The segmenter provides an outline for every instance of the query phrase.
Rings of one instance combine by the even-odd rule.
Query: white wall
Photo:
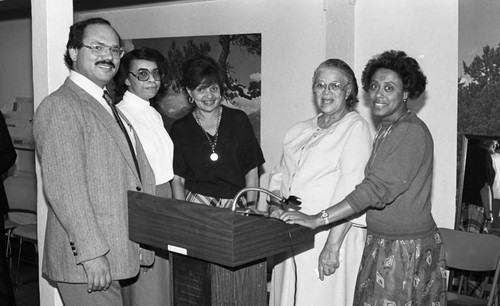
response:
[[[355,26],[355,0],[325,0],[326,22],[326,58],[339,58],[343,60],[353,68],[354,66],[354,58],[355,52],[354,48]]]
[[[16,20],[0,22],[0,44],[1,48],[0,65],[1,69],[0,78],[0,106],[12,97],[33,97],[33,92],[31,50],[31,21],[26,19]]]
[[[417,59],[428,79],[426,98],[409,105],[428,126],[433,137],[435,156],[432,199],[433,205],[433,214],[439,226],[453,228],[455,212],[456,176],[457,80],[458,44],[458,0],[400,0],[396,1],[380,0],[356,1],[355,10],[355,73],[359,78],[368,60],[374,55],[390,49],[403,50],[409,55]],[[364,117],[369,119],[369,110],[364,99],[360,104]]]

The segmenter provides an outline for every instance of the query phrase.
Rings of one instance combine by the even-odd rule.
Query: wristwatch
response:
[[[326,210],[322,210],[321,213],[321,217],[323,220],[326,226],[327,225],[329,224],[329,220],[328,219],[329,215],[327,211]]]

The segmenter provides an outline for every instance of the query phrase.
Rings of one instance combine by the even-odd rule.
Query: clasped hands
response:
[[[324,224],[320,215],[320,214],[313,215],[309,215],[296,211],[291,210],[287,211],[278,208],[270,212],[270,216],[276,218],[280,219],[284,221],[289,224],[296,224],[310,228],[314,229]]]
[[[321,218],[316,218],[319,216],[311,216],[298,212],[301,208],[301,199],[296,196],[291,195],[287,198],[281,198],[280,202],[272,200],[268,201],[269,215],[271,217],[282,220],[289,224],[297,224],[314,229],[321,225]]]

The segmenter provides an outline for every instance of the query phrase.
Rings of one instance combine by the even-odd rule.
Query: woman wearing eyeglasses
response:
[[[164,126],[160,115],[150,104],[150,100],[156,97],[163,84],[163,77],[165,73],[165,58],[159,51],[145,47],[133,50],[123,56],[119,70],[114,79],[117,93],[122,95],[122,99],[117,106],[130,122],[140,141],[155,175],[157,187],[156,195],[164,197],[171,197],[170,181],[173,177],[173,144]],[[129,288],[127,292],[145,305],[170,305],[170,286],[168,261],[162,257],[156,256],[154,266],[140,269],[139,274],[135,281],[143,285],[135,285],[133,290]],[[147,282],[154,283],[155,287],[147,286]]]
[[[368,94],[372,109],[372,114],[380,120],[374,142],[373,149],[365,170],[365,177],[361,183],[345,197],[332,202],[330,207],[306,212],[284,212],[280,218],[290,224],[298,224],[313,228],[348,218],[354,214],[366,211],[367,236],[357,280],[353,305],[417,305],[422,306],[437,305],[446,306],[446,282],[444,248],[439,232],[431,212],[431,195],[433,168],[433,142],[432,137],[425,123],[409,110],[407,103],[409,99],[417,99],[426,89],[426,79],[417,61],[402,51],[391,50],[375,56],[367,64],[362,74],[363,88]]]
[[[308,214],[328,208],[353,190],[363,177],[363,171],[370,154],[372,137],[368,123],[352,108],[357,100],[358,87],[355,76],[351,68],[340,59],[329,59],[319,65],[314,73],[312,89],[313,100],[320,114],[296,124],[286,134],[283,143],[283,153],[280,163],[271,171],[269,189],[286,198],[293,195],[302,199],[301,211]],[[365,227],[364,215],[359,214],[354,217],[321,227],[315,234],[315,244],[314,248],[290,257],[278,263],[273,269],[270,305],[352,305],[357,271],[360,263],[366,231]],[[284,211],[271,204],[272,216],[277,217]]]
[[[243,111],[223,106],[222,102],[224,93],[222,71],[215,60],[207,56],[198,55],[190,59],[184,64],[182,82],[189,96],[189,101],[193,106],[194,111],[173,123],[170,133],[175,146],[174,159],[174,167],[175,177],[173,181],[173,189],[174,197],[196,203],[210,205],[217,207],[226,208],[231,206],[232,198],[244,187],[258,187],[258,167],[264,163],[264,158],[249,119]],[[249,193],[247,199],[250,203],[256,199],[257,194]]]

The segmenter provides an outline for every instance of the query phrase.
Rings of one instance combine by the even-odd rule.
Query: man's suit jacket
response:
[[[15,162],[17,155],[12,143],[12,141],[6,124],[4,119],[3,114],[0,113],[0,217],[2,217],[6,214],[9,209],[4,187],[3,182],[3,175]]]
[[[102,105],[68,78],[62,86],[43,100],[36,112],[34,120],[34,134],[37,153],[41,164],[44,190],[48,205],[48,212],[42,271],[53,281],[84,283],[88,281],[80,263],[105,255],[110,263],[112,280],[126,279],[138,274],[141,258],[144,264],[151,264],[155,254],[140,248],[138,244],[130,241],[128,233],[128,217],[127,190],[134,190],[154,194],[155,186],[155,179],[139,140],[135,136],[137,157],[142,178],[141,183],[125,137],[114,118]]]

